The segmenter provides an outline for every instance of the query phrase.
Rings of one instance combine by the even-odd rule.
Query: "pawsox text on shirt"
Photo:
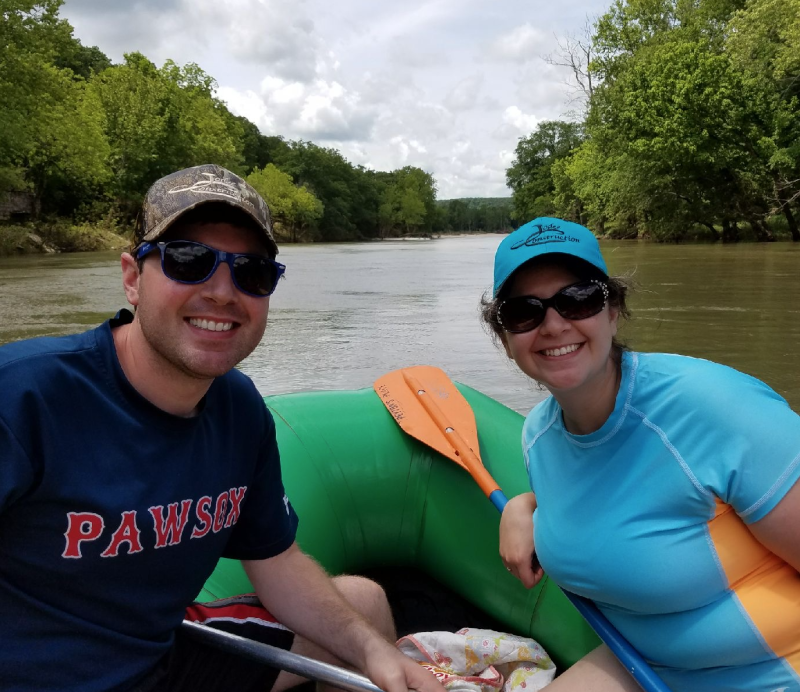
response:
[[[162,504],[148,508],[155,533],[155,544],[151,547],[158,548],[180,544],[194,506],[194,520],[190,539],[201,538],[211,531],[217,533],[224,528],[232,527],[239,519],[241,503],[247,490],[245,486],[221,492],[215,500],[210,496],[202,496],[196,503],[191,499],[169,504],[165,509]],[[101,539],[104,533],[108,536],[106,518],[92,512],[68,512],[63,558],[79,559],[83,557],[81,543]],[[111,532],[107,545],[100,557],[117,557],[123,545],[127,544],[127,554],[139,553],[144,549],[141,540],[139,512],[134,510],[122,512],[117,528]]]

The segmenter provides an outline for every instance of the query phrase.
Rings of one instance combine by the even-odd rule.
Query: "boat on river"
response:
[[[378,569],[401,575],[407,570],[421,573],[487,614],[505,631],[535,638],[545,648],[560,669],[570,666],[600,642],[558,587],[545,577],[533,590],[526,590],[504,567],[498,556],[498,513],[465,470],[403,432],[372,388],[359,390],[294,393],[267,397],[264,401],[275,417],[285,488],[299,516],[298,543],[331,573],[366,573]],[[509,497],[528,490],[520,449],[522,416],[468,386],[456,384],[474,411],[483,463]],[[239,562],[222,559],[200,594],[202,601],[253,591]]]

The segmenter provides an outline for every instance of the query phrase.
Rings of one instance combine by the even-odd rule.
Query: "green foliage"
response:
[[[122,250],[129,247],[129,241],[119,233],[115,225],[106,220],[98,223],[73,224],[62,219],[36,223],[35,227],[31,224],[0,224],[0,256],[49,252],[77,252],[112,250]]]
[[[321,238],[325,240],[346,240],[355,239],[358,234],[353,212],[357,204],[355,179],[357,175],[356,169],[336,150],[321,147],[310,142],[298,141],[291,144],[288,150],[275,162],[279,168],[289,174],[296,183],[306,187],[322,202],[324,209],[320,222]]]
[[[517,158],[507,174],[515,195],[515,212],[531,216],[548,211],[586,223],[598,230],[624,236],[645,236],[678,241],[703,227],[710,238],[739,239],[738,224],[745,223],[758,240],[772,240],[770,217],[781,213],[793,238],[800,240],[793,214],[800,196],[800,52],[800,0],[689,0],[616,0],[609,11],[597,22],[593,48],[596,59],[589,67],[598,85],[593,91],[583,131],[585,139],[561,157],[540,145],[545,138],[539,130],[519,143]]]
[[[437,203],[441,213],[437,221],[437,229],[441,232],[486,232],[510,232],[514,226],[512,219],[513,203],[512,198],[463,198],[459,199],[444,200]]]
[[[556,121],[546,121],[539,124],[536,130],[530,135],[519,140],[515,152],[515,158],[506,175],[507,184],[513,190],[513,218],[522,223],[537,217],[551,215],[554,211],[553,195],[555,190],[551,169],[554,163],[570,154],[582,141],[582,125],[575,123]]]
[[[279,145],[272,149],[276,166],[291,176],[295,183],[306,188],[322,203],[323,213],[317,225],[319,239],[329,241],[362,239],[412,233],[431,233],[436,215],[435,201],[436,189],[432,176],[418,168],[408,167],[389,173],[371,171],[362,167],[354,167],[336,150],[321,147],[310,142],[298,141],[289,143],[285,148]]]
[[[257,169],[262,169],[267,165],[276,162],[279,158],[288,156],[290,147],[281,136],[266,136],[261,133],[256,125],[242,116],[231,116],[241,127],[242,135],[242,145],[243,167],[245,172],[249,173]]]
[[[101,129],[102,117],[83,80],[76,80],[72,70],[58,67],[53,61],[77,43],[72,37],[71,28],[56,17],[60,2],[27,2],[17,0],[3,4],[3,23],[0,32],[0,101],[4,104],[0,116],[0,194],[13,189],[30,189],[47,212],[73,208],[76,198],[90,196],[110,178],[106,163],[108,146]]]
[[[393,172],[384,178],[384,183],[379,210],[379,221],[382,237],[399,233],[407,235],[411,234],[430,233],[433,229],[433,224],[436,217],[435,203],[436,187],[432,176],[419,168],[408,166]]]
[[[125,55],[125,63],[106,69],[89,82],[105,114],[105,133],[110,145],[109,163],[115,180],[113,192],[121,209],[129,215],[133,215],[149,185],[158,178],[180,168],[212,162],[236,170],[241,169],[241,126],[230,115],[225,107],[212,96],[216,83],[197,66],[190,64],[182,68],[168,60],[160,70],[142,54],[133,53]]]
[[[291,177],[270,163],[262,169],[253,171],[246,179],[267,202],[276,225],[276,230],[286,232],[292,242],[297,242],[305,231],[313,234],[323,213],[323,204],[304,186],[294,186]]]
[[[12,191],[31,191],[45,217],[56,215],[78,222],[77,229],[94,228],[100,220],[129,224],[136,215],[145,192],[156,179],[181,168],[214,162],[250,178],[269,200],[278,226],[290,239],[349,240],[399,234],[431,232],[440,216],[435,204],[436,185],[429,174],[412,166],[388,174],[350,164],[339,152],[307,142],[288,142],[278,135],[265,136],[248,119],[234,115],[216,98],[217,82],[194,63],[181,66],[168,59],[160,68],[139,52],[127,54],[122,64],[114,65],[95,47],[85,47],[75,38],[70,24],[57,16],[63,0],[0,0],[0,190],[0,196]],[[72,247],[68,238],[86,235],[75,230],[60,232],[63,247]],[[58,228],[74,228],[68,221]]]

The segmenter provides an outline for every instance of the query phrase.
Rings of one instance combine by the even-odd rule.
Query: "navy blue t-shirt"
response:
[[[169,648],[184,612],[222,556],[240,559],[265,559],[285,551],[294,540],[298,520],[283,490],[273,419],[249,378],[235,370],[214,381],[194,418],[182,418],[163,412],[140,395],[127,381],[116,356],[111,329],[132,318],[125,310],[113,320],[81,335],[23,341],[0,347],[0,688],[4,690],[127,690],[146,674]]]

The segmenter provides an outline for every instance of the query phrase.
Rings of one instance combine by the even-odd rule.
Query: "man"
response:
[[[123,286],[134,313],[123,310],[114,319],[82,335],[17,342],[0,349],[0,690],[118,690],[285,689],[301,680],[282,672],[276,682],[274,673],[196,644],[178,631],[182,616],[221,556],[240,559],[261,601],[285,627],[265,628],[285,647],[296,630],[293,649],[358,668],[389,692],[442,692],[432,676],[394,648],[391,616],[382,591],[372,582],[352,577],[333,582],[294,542],[297,519],[283,489],[273,420],[250,379],[232,368],[255,349],[265,331],[270,295],[282,276],[267,205],[247,182],[218,166],[206,165],[177,172],[156,182],[146,196],[133,250],[121,256]]]

